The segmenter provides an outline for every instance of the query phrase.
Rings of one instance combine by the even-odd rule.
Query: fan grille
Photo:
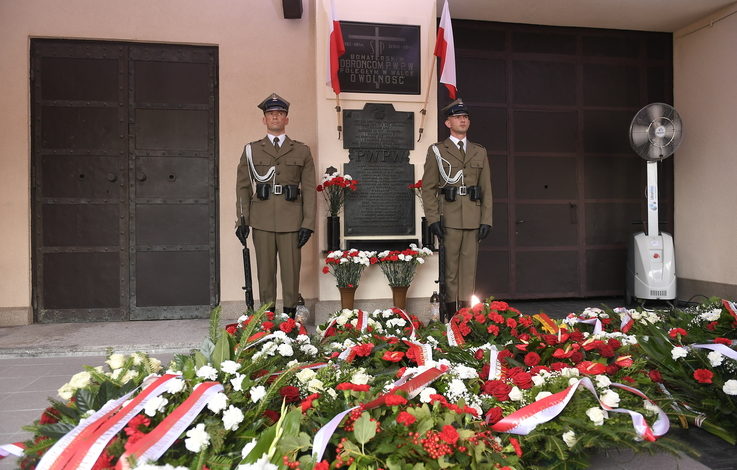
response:
[[[673,107],[664,103],[652,103],[641,109],[633,118],[630,128],[630,143],[634,151],[642,158],[649,161],[660,161],[672,155],[680,144],[682,137],[682,125],[680,117]]]

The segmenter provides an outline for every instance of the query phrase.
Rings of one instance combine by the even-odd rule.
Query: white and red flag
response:
[[[448,4],[448,0],[445,0],[438,29],[438,33],[434,53],[439,59],[440,63],[439,81],[447,87],[450,99],[457,99],[455,52],[452,27]]]
[[[340,83],[338,76],[339,64],[339,57],[345,53],[345,47],[340,24],[336,16],[335,11],[334,0],[330,0],[328,12],[329,29],[327,71],[327,80],[326,84],[332,88],[336,95],[341,92]]]

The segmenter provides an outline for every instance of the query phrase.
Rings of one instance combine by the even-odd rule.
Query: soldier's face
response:
[[[470,126],[470,117],[467,115],[454,115],[448,117],[445,122],[445,124],[453,133],[460,134],[466,134]]]
[[[266,125],[268,132],[274,135],[280,135],[285,132],[285,128],[289,121],[288,117],[286,112],[282,111],[275,111],[268,111],[264,113],[263,122]]]

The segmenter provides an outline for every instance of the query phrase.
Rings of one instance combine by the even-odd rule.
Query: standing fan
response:
[[[672,106],[662,103],[652,103],[639,110],[631,122],[629,133],[630,144],[635,152],[647,162],[647,231],[634,234],[629,246],[627,266],[626,292],[625,297],[627,304],[631,304],[633,299],[650,300],[674,300],[676,296],[676,281],[674,248],[672,235],[659,230],[658,221],[658,190],[657,163],[672,155],[680,144],[682,139],[682,123],[679,115]]]

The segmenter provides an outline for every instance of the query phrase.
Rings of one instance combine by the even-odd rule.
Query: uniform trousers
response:
[[[277,254],[278,252],[280,276],[282,287],[283,307],[292,308],[296,306],[298,296],[301,259],[301,250],[297,247],[298,237],[298,232],[276,232],[253,229],[253,241],[256,254],[259,286],[259,300],[262,305],[271,302],[275,304],[277,283],[276,279],[277,269]]]
[[[461,301],[470,302],[470,298],[474,294],[476,270],[478,253],[478,229],[457,229],[445,227],[444,232],[445,262],[445,270],[447,294],[446,300],[450,302]]]

